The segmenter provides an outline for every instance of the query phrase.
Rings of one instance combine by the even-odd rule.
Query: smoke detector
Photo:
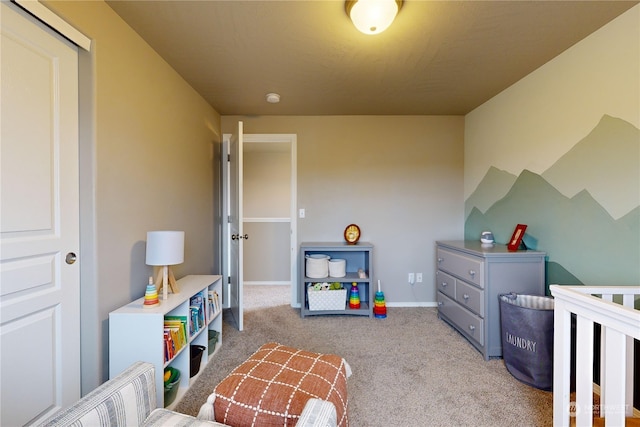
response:
[[[274,103],[279,103],[280,99],[280,95],[276,93],[268,93],[266,96],[266,101],[269,103],[276,104]]]

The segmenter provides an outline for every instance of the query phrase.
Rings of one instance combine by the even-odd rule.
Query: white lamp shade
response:
[[[350,11],[350,17],[353,23],[358,30],[366,34],[377,34],[382,32],[389,27],[394,20],[398,10],[398,6],[395,0],[358,0],[352,7]]]
[[[147,233],[146,254],[146,264],[156,266],[164,266],[180,264],[184,261],[184,239],[185,233],[182,231],[152,231]]]

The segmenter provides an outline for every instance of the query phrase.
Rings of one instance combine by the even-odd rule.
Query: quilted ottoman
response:
[[[267,343],[261,347],[243,363],[237,367],[223,380],[218,384],[201,409],[199,418],[205,417],[234,427],[255,426],[294,426],[309,399],[321,399],[332,403],[335,407],[338,426],[348,427],[347,377],[351,375],[351,369],[344,359],[336,355],[315,353],[274,343]]]

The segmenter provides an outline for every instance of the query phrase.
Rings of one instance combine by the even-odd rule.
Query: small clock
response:
[[[358,225],[354,224],[350,224],[345,228],[344,233],[344,237],[347,243],[350,244],[356,244],[360,237],[360,229]]]

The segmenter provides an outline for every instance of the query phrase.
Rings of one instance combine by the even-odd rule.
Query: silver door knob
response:
[[[68,265],[74,264],[77,259],[76,253],[70,252],[66,254],[65,261]]]

